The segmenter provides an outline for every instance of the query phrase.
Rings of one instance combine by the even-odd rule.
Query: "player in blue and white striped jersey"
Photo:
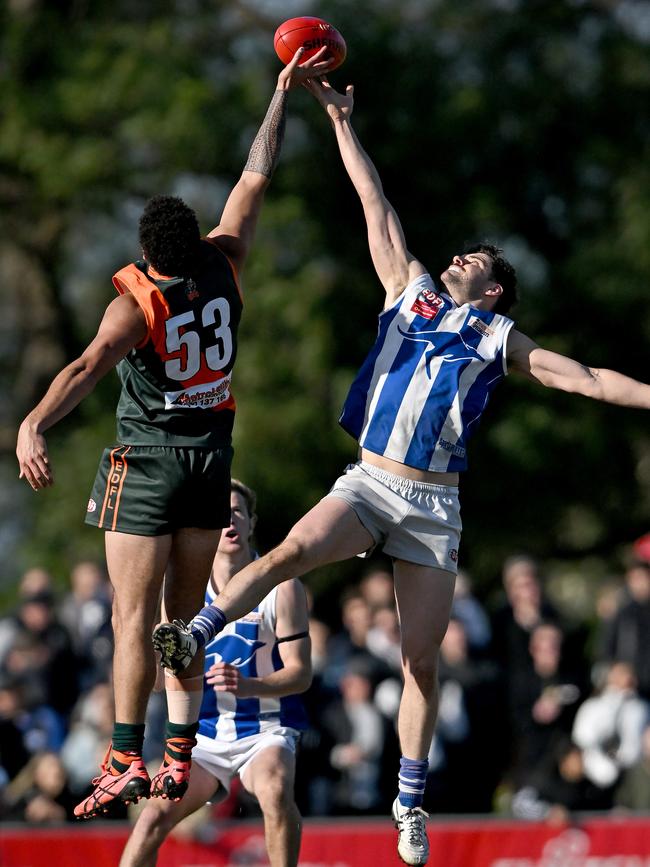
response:
[[[591,368],[540,347],[515,329],[507,314],[516,296],[515,271],[492,244],[477,245],[454,257],[436,285],[423,264],[409,252],[398,216],[386,198],[377,171],[352,129],[353,88],[340,95],[323,79],[311,79],[306,86],[324,107],[332,123],[342,159],[363,206],[372,260],[386,294],[377,340],[351,388],[341,418],[342,426],[358,440],[360,460],[336,481],[329,494],[295,525],[283,543],[238,575],[215,605],[204,608],[184,630],[164,623],[154,636],[166,665],[176,668],[230,621],[240,616],[279,582],[322,565],[366,552],[378,544],[393,560],[394,583],[401,628],[404,686],[398,720],[402,756],[393,817],[398,829],[398,853],[407,864],[426,864],[429,852],[422,805],[428,757],[438,705],[437,670],[440,643],[446,631],[451,608],[461,528],[458,489],[459,472],[466,468],[467,442],[477,426],[493,389],[511,368],[544,385],[620,405],[650,409],[650,387],[610,370]]]
[[[233,776],[239,776],[245,789],[256,797],[263,812],[267,850],[271,867],[296,867],[300,847],[301,821],[294,799],[295,752],[300,730],[306,727],[306,717],[299,695],[312,683],[307,603],[304,588],[297,578],[275,586],[256,608],[233,623],[206,647],[205,672],[197,742],[192,752],[192,767],[188,790],[180,802],[158,798],[149,800],[133,829],[120,863],[121,867],[141,867],[155,863],[156,853],[167,835],[177,823],[209,801],[216,803],[226,796]],[[205,602],[213,601],[225,588],[233,575],[255,559],[250,542],[255,523],[255,493],[240,482],[231,480],[231,524],[222,531]],[[168,703],[175,701],[169,689],[176,679],[167,677]],[[179,692],[180,701],[187,693]]]

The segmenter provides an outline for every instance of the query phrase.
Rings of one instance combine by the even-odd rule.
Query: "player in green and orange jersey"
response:
[[[302,50],[279,74],[277,87],[242,174],[227,200],[219,225],[202,239],[194,213],[179,198],[157,197],[148,202],[139,224],[143,258],[118,272],[113,279],[119,295],[107,308],[96,336],[81,356],[55,378],[43,399],[21,424],[16,449],[21,474],[36,491],[54,483],[43,433],[75,407],[104,374],[117,365],[123,386],[117,411],[118,443],[104,452],[88,507],[88,522],[105,530],[107,566],[114,590],[113,619],[115,634],[114,674],[116,719],[111,748],[93,791],[74,811],[79,818],[101,814],[115,798],[127,802],[151,795],[179,799],[186,791],[202,693],[202,660],[198,660],[179,678],[166,678],[169,717],[165,761],[151,782],[141,758],[146,704],[154,680],[155,662],[149,643],[162,587],[165,617],[187,618],[200,607],[221,531],[229,522],[231,438],[235,404],[229,389],[242,305],[238,279],[250,248],[262,202],[281,149],[286,113],[287,93],[310,77],[327,72],[334,61],[324,61],[325,50],[301,64]]]

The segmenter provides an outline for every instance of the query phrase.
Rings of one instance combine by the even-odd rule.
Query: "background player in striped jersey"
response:
[[[117,410],[118,444],[104,453],[87,510],[87,522],[104,529],[107,563],[113,590],[115,724],[111,747],[90,795],[74,809],[80,819],[100,814],[116,798],[129,802],[149,795],[181,798],[187,786],[202,691],[193,678],[203,670],[200,659],[170,693],[165,760],[151,782],[141,758],[147,700],[155,679],[155,663],[148,637],[153,629],[162,586],[168,616],[189,616],[201,604],[222,527],[229,522],[231,439],[235,405],[230,389],[242,303],[238,279],[251,246],[263,199],[279,157],[285,124],[288,91],[312,75],[327,71],[333,61],[323,61],[324,49],[300,66],[301,50],[280,74],[266,117],[252,145],[244,171],[225,204],[220,224],[202,239],[194,212],[176,197],[158,197],[149,202],[139,223],[143,259],[120,270],[113,279],[119,295],[107,308],[97,334],[82,355],[55,378],[42,401],[21,423],[16,450],[21,474],[36,491],[54,483],[43,433],[73,409],[104,375],[118,364],[122,390]]]
[[[155,864],[156,853],[169,832],[182,819],[199,809],[207,801],[217,802],[226,796],[232,777],[239,776],[246,790],[257,798],[263,811],[267,849],[272,867],[294,867],[298,864],[301,824],[293,794],[296,741],[305,721],[301,700],[295,695],[307,689],[311,681],[311,667],[307,604],[304,589],[296,578],[273,589],[253,611],[233,623],[206,647],[204,695],[188,791],[180,803],[159,799],[150,799],[137,821],[120,862],[121,867],[148,867]],[[205,600],[209,603],[223,591],[233,576],[255,558],[250,542],[256,519],[254,491],[234,479],[231,488],[231,520],[222,532]]]
[[[494,386],[507,375],[507,365],[543,385],[625,406],[650,409],[650,387],[612,371],[588,367],[540,347],[515,329],[506,314],[517,293],[514,270],[493,245],[480,245],[454,257],[437,287],[424,265],[408,251],[399,218],[385,196],[376,169],[358,141],[351,124],[353,88],[340,95],[324,80],[313,80],[306,85],[327,111],[335,132],[342,159],[363,206],[372,260],[386,294],[376,341],[351,388],[340,421],[360,444],[360,461],[337,480],[329,494],[292,528],[286,540],[235,578],[215,606],[204,608],[187,627],[161,624],[154,637],[167,665],[178,666],[227,622],[249,609],[276,583],[319,566],[365,552],[379,543],[393,559],[395,594],[400,618],[404,685],[398,721],[402,754],[398,795],[393,806],[400,856],[409,864],[426,864],[429,849],[422,808],[428,754],[437,713],[437,668],[440,643],[447,628],[453,592],[461,527],[458,498],[458,473],[466,468],[466,444],[478,423]]]

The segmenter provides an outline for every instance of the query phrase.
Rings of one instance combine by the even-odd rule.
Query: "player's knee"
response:
[[[429,649],[425,652],[415,653],[405,655],[403,666],[405,679],[410,679],[416,682],[420,690],[425,694],[431,694],[436,689],[438,673],[438,653],[436,648]]]
[[[161,809],[157,806],[148,802],[138,819],[138,823],[142,832],[146,834],[148,840],[160,845],[175,825],[176,821],[173,816],[169,811]]]
[[[126,612],[123,608],[114,602],[111,621],[113,633],[116,639],[127,631],[127,626],[129,618]]]
[[[285,778],[281,775],[272,775],[258,788],[257,795],[258,800],[263,813],[268,816],[272,816],[278,813],[284,813],[293,803],[293,793]]]
[[[153,614],[150,614],[149,608],[143,603],[133,605],[131,601],[121,600],[116,596],[113,601],[112,616],[112,624],[114,635],[119,636],[128,635],[132,633],[137,637],[142,634],[143,628],[143,623],[151,619],[153,628]]]
[[[142,631],[142,619],[138,612],[128,608],[128,606],[123,606],[114,604],[111,622],[114,635],[117,638],[128,635],[133,632]]]

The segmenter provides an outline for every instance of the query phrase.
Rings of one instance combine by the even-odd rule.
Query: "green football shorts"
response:
[[[87,508],[86,523],[102,529],[144,536],[164,535],[181,528],[219,529],[230,524],[230,469],[233,452],[231,447],[216,449],[158,446],[137,446],[119,445],[104,450]]]

